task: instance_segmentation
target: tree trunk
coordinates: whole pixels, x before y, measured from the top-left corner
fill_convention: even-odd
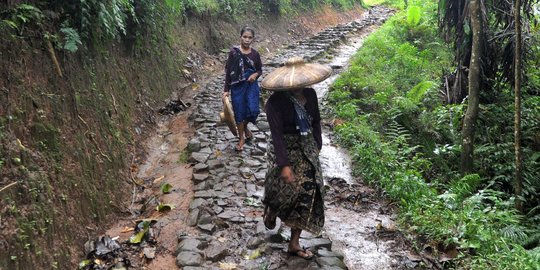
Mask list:
[[[463,120],[462,139],[461,166],[461,170],[462,174],[467,174],[473,172],[473,163],[474,141],[475,126],[479,108],[479,97],[481,77],[481,61],[482,51],[483,29],[481,15],[481,0],[470,0],[469,7],[471,20],[472,36],[472,41],[471,56],[469,68],[468,95],[468,106]]]
[[[515,147],[515,183],[516,209],[521,212],[523,211],[522,190],[523,185],[522,180],[522,156],[520,139],[521,141],[521,50],[522,44],[521,21],[521,16],[520,12],[521,6],[520,0],[516,0],[514,8],[515,26],[515,54],[514,59],[515,83],[514,87],[515,97],[515,113],[514,117]]]

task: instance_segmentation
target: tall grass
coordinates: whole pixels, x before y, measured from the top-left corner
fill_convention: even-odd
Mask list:
[[[464,105],[444,105],[439,95],[442,73],[452,67],[450,49],[438,38],[434,16],[436,7],[432,1],[409,1],[409,8],[399,13],[368,38],[353,60],[350,69],[336,80],[329,95],[335,117],[340,118],[343,123],[335,128],[341,144],[350,150],[354,163],[354,173],[361,176],[368,182],[381,187],[390,198],[400,205],[400,222],[405,231],[424,240],[423,245],[431,245],[437,252],[456,251],[458,255],[453,260],[443,263],[445,268],[454,269],[540,269],[539,249],[527,250],[520,244],[537,232],[513,207],[513,199],[486,180],[487,175],[483,173],[460,177],[456,166],[459,155],[459,125]]]

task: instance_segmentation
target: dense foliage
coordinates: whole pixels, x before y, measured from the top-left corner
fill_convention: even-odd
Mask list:
[[[41,37],[53,40],[57,46],[71,52],[77,51],[81,46],[85,47],[90,44],[101,45],[103,41],[119,39],[132,39],[145,33],[156,34],[167,21],[187,20],[192,16],[221,15],[233,18],[248,13],[253,13],[263,15],[269,13],[293,13],[308,9],[313,9],[325,4],[346,9],[363,2],[359,0],[326,0],[322,1],[308,0],[293,1],[289,0],[262,0],[246,2],[238,0],[165,0],[164,2],[147,0],[138,1],[128,0],[114,0],[110,1],[91,0],[87,1],[71,1],[67,4],[62,1],[27,1],[30,3],[14,4],[0,3],[0,33],[11,33],[11,38],[24,37],[31,35],[44,35]]]
[[[435,6],[431,1],[408,1],[408,8],[398,14],[367,40],[352,62],[350,69],[334,83],[329,99],[334,105],[334,115],[344,123],[336,127],[341,143],[351,151],[355,164],[355,173],[369,182],[380,186],[389,197],[400,204],[400,219],[413,234],[418,234],[428,241],[440,243],[435,249],[441,252],[459,251],[458,257],[444,267],[460,269],[538,269],[540,265],[539,229],[534,226],[540,219],[538,204],[540,188],[538,122],[540,118],[537,73],[534,69],[537,58],[537,42],[529,43],[534,54],[528,66],[529,79],[524,96],[523,113],[525,198],[527,211],[524,216],[515,211],[512,187],[514,167],[513,160],[513,93],[510,85],[501,81],[495,84],[496,89],[482,94],[489,95],[492,103],[481,105],[479,129],[476,144],[476,174],[461,177],[459,172],[460,132],[461,122],[466,104],[447,104],[443,75],[453,68],[451,47],[438,37]],[[395,7],[404,2],[395,0]]]

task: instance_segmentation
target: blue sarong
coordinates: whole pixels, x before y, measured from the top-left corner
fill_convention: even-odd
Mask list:
[[[233,107],[235,118],[236,123],[238,124],[245,121],[255,124],[258,116],[260,112],[259,105],[259,101],[260,89],[258,81],[250,82],[246,80],[255,72],[253,69],[249,69],[244,72],[244,80],[241,81],[232,85],[230,89],[231,91],[231,99]]]

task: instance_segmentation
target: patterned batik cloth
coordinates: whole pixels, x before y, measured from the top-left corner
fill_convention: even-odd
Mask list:
[[[316,235],[320,234],[324,224],[324,209],[322,187],[323,189],[323,179],[318,155],[319,151],[313,136],[301,136],[297,134],[285,134],[284,137],[290,163],[294,172],[295,180],[292,184],[286,184],[280,177],[280,173],[281,169],[275,165],[273,153],[269,155],[271,168],[266,175],[265,184],[265,194],[263,202],[269,208],[272,213],[280,218],[284,223],[292,228],[306,230]]]
[[[231,99],[233,107],[236,124],[246,121],[255,124],[258,116],[260,112],[259,105],[260,88],[258,84],[258,81],[250,82],[246,80],[241,81],[231,85]],[[255,72],[253,69],[249,69],[244,73],[244,78],[248,78]]]

